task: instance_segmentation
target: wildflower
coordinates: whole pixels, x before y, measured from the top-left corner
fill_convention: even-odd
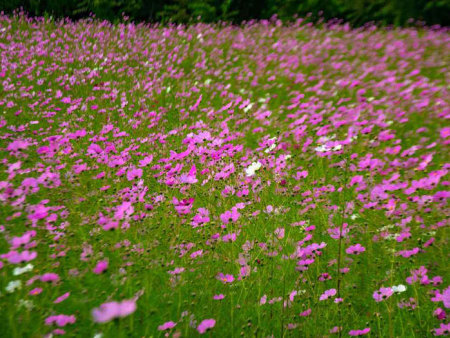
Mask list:
[[[233,275],[229,274],[224,275],[223,273],[219,273],[218,277],[217,278],[224,283],[232,283],[234,280],[235,279]]]
[[[260,300],[260,305],[262,305],[266,304],[267,300],[267,295],[263,295]]]
[[[299,316],[306,317],[310,315],[312,311],[312,309],[310,308],[300,313]]]
[[[131,181],[137,178],[141,178],[143,173],[143,171],[142,169],[135,168],[128,170],[127,175],[128,182],[129,181]]]
[[[380,302],[392,296],[393,292],[392,288],[383,288],[383,287],[373,293],[373,298],[374,298],[376,302]]]
[[[326,290],[320,297],[319,300],[322,301],[327,299],[336,295],[337,291],[336,289],[328,289],[330,290]]]
[[[59,314],[61,315],[50,316],[45,319],[45,324],[48,325],[56,324],[57,326],[62,327],[66,326],[68,324],[74,324],[76,321],[76,319],[74,315],[66,316],[68,315]]]
[[[112,320],[115,318],[120,318],[125,317],[135,312],[136,308],[136,304],[135,300],[125,300],[121,302],[110,302],[101,304],[100,307],[92,309],[92,314],[94,321],[100,323],[104,323]]]
[[[336,327],[334,327],[328,332],[333,333],[340,333],[338,332],[342,331],[342,327],[334,326]]]
[[[254,176],[256,171],[260,169],[262,165],[259,161],[255,162],[252,162],[252,163],[249,167],[245,169],[246,176],[249,177]]]
[[[441,336],[448,335],[450,332],[450,323],[445,324],[441,323],[439,328],[435,328],[434,331],[434,335],[437,336]]]
[[[66,292],[68,293],[65,293],[56,299],[53,303],[55,303],[56,304],[61,302],[68,298],[70,296],[70,292]]]
[[[442,300],[445,307],[446,308],[450,308],[450,286],[445,289],[442,295]]]
[[[402,284],[401,284],[397,286],[393,286],[392,289],[392,291],[395,293],[401,293],[406,291],[406,286]]]
[[[370,332],[370,328],[364,328],[366,329],[358,330],[353,330],[349,331],[349,335],[352,336],[360,336],[368,334]]]
[[[167,322],[159,326],[158,325],[158,330],[160,331],[169,330],[175,327],[176,325],[176,323],[172,321],[168,321],[170,322]]]
[[[42,288],[35,288],[31,290],[30,289],[29,295],[36,295],[40,294],[43,290]]]
[[[60,279],[58,275],[54,273],[46,273],[39,277],[42,282],[56,282]]]
[[[13,293],[16,290],[21,289],[22,285],[22,282],[20,280],[16,280],[14,281],[10,281],[6,287],[5,286],[5,290],[9,293]]]
[[[437,308],[433,313],[433,314],[438,320],[442,320],[446,318],[446,312],[441,308]]]
[[[215,326],[216,322],[214,319],[205,319],[198,325],[197,330],[200,334],[202,334],[206,332],[207,330],[212,328]]]
[[[22,268],[18,267],[13,270],[13,275],[17,276],[27,272],[32,271],[34,266],[32,264],[28,264]]]
[[[349,224],[345,223],[342,226],[342,233],[340,227],[332,228],[327,229],[328,232],[330,236],[334,239],[345,238],[348,232],[349,232],[348,225]]]
[[[104,260],[105,261],[99,261],[96,266],[93,270],[94,273],[96,274],[100,274],[107,270],[108,266],[108,261]]]
[[[358,243],[358,244],[351,246],[346,249],[346,253],[349,254],[353,254],[357,255],[365,251],[365,248]]]

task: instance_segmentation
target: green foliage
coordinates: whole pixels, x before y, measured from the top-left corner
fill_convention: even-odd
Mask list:
[[[154,21],[184,23],[199,21],[205,22],[228,21],[238,23],[244,20],[255,19],[267,19],[275,15],[284,20],[291,20],[295,15],[313,20],[338,18],[357,26],[373,21],[386,25],[404,26],[408,24],[410,19],[421,20],[430,25],[434,24],[449,25],[450,0],[164,0],[63,0],[0,0],[0,10],[10,12],[17,8],[22,7],[32,15],[51,15],[55,17],[68,16],[74,18],[84,17],[92,13],[99,18],[114,21],[120,20],[123,12],[136,21]]]

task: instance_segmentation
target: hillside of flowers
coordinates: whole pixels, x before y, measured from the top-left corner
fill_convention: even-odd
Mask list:
[[[286,25],[276,20],[252,22],[239,26],[195,24],[191,26],[123,23],[115,24],[90,18],[76,21],[0,15],[0,337],[9,337],[285,337],[420,337],[449,335],[450,329],[449,217],[450,123],[450,36],[448,28],[379,28],[368,25],[356,30],[345,24],[311,25],[300,20]]]

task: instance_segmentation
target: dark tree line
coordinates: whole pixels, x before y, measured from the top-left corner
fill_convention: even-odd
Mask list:
[[[0,0],[0,10],[9,13],[21,7],[31,15],[36,16],[70,17],[74,19],[85,17],[92,14],[101,19],[107,19],[114,22],[122,19],[124,14],[134,21],[187,23],[199,21],[206,22],[229,21],[236,23],[252,19],[267,19],[276,14],[281,20],[290,20],[295,16],[306,17],[311,20],[338,18],[357,26],[373,21],[381,24],[401,26],[409,24],[409,20],[422,21],[429,25],[439,24],[447,27],[450,22],[450,0]]]

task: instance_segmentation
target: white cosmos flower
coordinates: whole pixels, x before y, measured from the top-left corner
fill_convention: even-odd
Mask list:
[[[242,110],[246,113],[252,108],[253,104],[251,103],[250,103]]]
[[[32,264],[28,264],[22,268],[20,267],[15,268],[13,271],[13,275],[18,276],[16,275],[20,275],[26,272],[32,271],[34,267]]]
[[[20,280],[16,280],[14,281],[10,281],[6,287],[5,286],[5,290],[9,293],[13,293],[16,289],[20,289],[22,286],[22,282]]]
[[[268,153],[274,149],[275,149],[276,145],[274,142],[270,147],[265,150],[265,153]]]
[[[258,160],[257,162],[253,162],[249,167],[245,169],[246,176],[249,177],[253,176],[254,175],[256,171],[260,169],[262,165]]]
[[[321,145],[317,147],[314,150],[318,152],[326,152],[332,149],[330,149],[330,148],[325,145]]]
[[[406,291],[406,286],[402,284],[396,286],[392,286],[392,291],[396,293],[401,293]]]

